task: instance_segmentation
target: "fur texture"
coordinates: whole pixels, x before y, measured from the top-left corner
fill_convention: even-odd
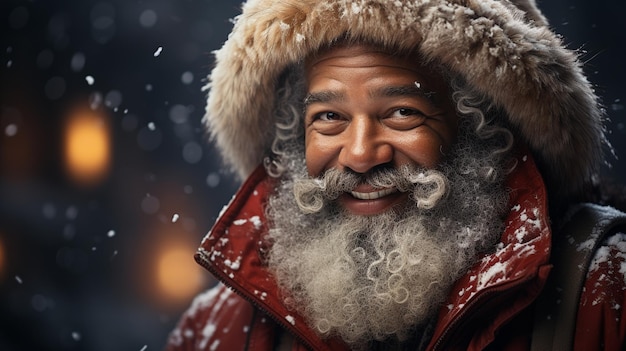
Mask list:
[[[548,183],[559,196],[574,194],[589,182],[603,160],[602,149],[606,139],[604,135],[603,114],[591,85],[584,75],[576,53],[565,48],[560,37],[551,31],[545,18],[532,0],[330,0],[249,0],[243,7],[243,13],[235,19],[233,31],[222,48],[216,51],[216,65],[209,78],[206,124],[226,163],[244,179],[268,154],[273,137],[275,94],[283,72],[320,48],[344,36],[404,50],[418,50],[425,60],[442,64],[462,76],[473,89],[489,97],[494,105],[506,112],[508,123],[516,133],[516,137],[528,144],[538,160]]]

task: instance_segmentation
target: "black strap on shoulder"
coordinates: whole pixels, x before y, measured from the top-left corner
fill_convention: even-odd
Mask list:
[[[580,204],[575,206],[569,214],[570,218],[554,236],[551,257],[553,268],[544,290],[537,300],[535,311],[535,320],[532,338],[531,351],[560,350],[572,350],[578,309],[582,289],[590,263],[597,249],[606,238],[620,230],[626,232],[626,214],[613,208],[591,204]]]

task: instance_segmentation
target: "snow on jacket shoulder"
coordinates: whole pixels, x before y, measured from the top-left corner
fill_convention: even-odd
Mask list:
[[[278,336],[285,331],[294,337],[294,344],[288,349],[347,350],[347,346],[338,340],[322,340],[307,325],[303,317],[282,304],[277,286],[264,265],[265,248],[262,241],[267,229],[264,220],[264,206],[273,183],[260,167],[252,174],[233,199],[212,230],[205,238],[195,259],[223,282],[195,299],[168,340],[167,350],[275,350],[279,340]],[[482,257],[469,272],[454,285],[446,303],[442,306],[429,350],[529,350],[533,324],[533,303],[542,290],[551,268],[549,261],[551,235],[548,223],[545,189],[531,157],[524,155],[519,158],[520,165],[510,177],[507,184],[512,190],[507,226],[495,251]],[[616,233],[605,241],[596,254],[586,280],[578,313],[574,350],[620,350],[625,343],[626,333],[624,318],[626,259],[626,234]]]
[[[626,306],[626,233],[617,232],[608,237],[597,250],[589,268],[583,290],[578,312],[575,345],[577,350],[624,350],[626,346],[626,316],[624,310]]]

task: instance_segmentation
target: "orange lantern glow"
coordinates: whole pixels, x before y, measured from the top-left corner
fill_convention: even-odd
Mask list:
[[[157,275],[158,285],[162,293],[166,298],[176,300],[186,300],[197,293],[203,285],[203,273],[201,269],[195,262],[193,258],[194,247],[190,245],[177,244],[169,244],[161,252],[158,258],[157,269]]]
[[[107,119],[104,115],[87,108],[81,108],[75,110],[69,117],[65,126],[64,152],[66,168],[72,179],[81,185],[95,185],[104,179],[108,172],[111,155],[110,130]]]

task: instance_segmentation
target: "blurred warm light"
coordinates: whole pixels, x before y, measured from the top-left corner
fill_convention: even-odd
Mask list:
[[[105,116],[88,108],[80,108],[73,111],[68,118],[65,127],[64,152],[65,156],[66,168],[71,178],[81,185],[93,185],[99,183],[107,175],[109,167],[111,153],[110,130]]]
[[[195,247],[191,245],[175,244],[170,244],[163,248],[158,258],[157,269],[158,285],[162,293],[167,299],[182,300],[186,300],[195,295],[201,288],[203,281],[203,272],[199,265],[196,264],[193,258],[193,254]]]

